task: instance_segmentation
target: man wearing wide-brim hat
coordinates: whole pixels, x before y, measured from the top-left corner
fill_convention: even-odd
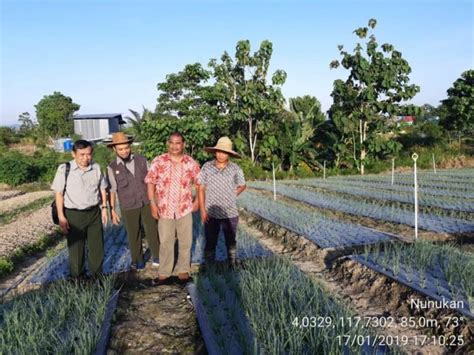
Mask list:
[[[207,152],[214,154],[215,159],[207,162],[203,165],[198,181],[199,183],[199,197],[201,220],[204,225],[206,241],[205,246],[205,259],[207,264],[215,261],[215,252],[220,230],[222,228],[224,234],[229,264],[234,265],[236,260],[236,234],[239,217],[236,200],[238,195],[245,190],[246,184],[242,169],[236,164],[230,161],[228,157],[240,158],[239,154],[233,150],[233,145],[231,140],[227,137],[221,137],[214,147],[207,147],[203,149]]]
[[[144,181],[148,171],[148,164],[146,158],[141,155],[132,153],[131,144],[133,141],[133,137],[125,135],[122,131],[112,134],[112,140],[105,144],[116,152],[116,159],[110,163],[107,169],[110,186],[110,202],[112,223],[116,224],[120,224],[120,218],[115,209],[117,205],[117,196],[120,203],[121,214],[126,228],[129,246],[131,253],[132,265],[132,269],[144,269],[145,263],[142,246],[142,238],[140,230],[141,223],[143,225],[145,233],[152,256],[152,265],[158,266],[159,250],[159,241],[157,223],[151,214],[150,203],[147,192],[147,186]]]

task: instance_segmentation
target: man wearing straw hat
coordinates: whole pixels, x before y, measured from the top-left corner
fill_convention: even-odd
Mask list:
[[[132,153],[131,146],[134,138],[126,136],[123,132],[118,132],[112,134],[112,141],[106,144],[116,152],[116,159],[110,163],[107,169],[109,181],[111,186],[110,191],[110,202],[112,223],[116,224],[120,224],[120,218],[115,209],[118,195],[121,213],[126,228],[129,246],[131,253],[132,265],[132,269],[144,269],[145,263],[142,247],[142,238],[140,230],[142,224],[153,259],[152,265],[158,266],[159,250],[159,245],[158,230],[156,220],[152,217],[146,184],[144,180],[148,171],[148,164],[145,157]]]
[[[215,159],[204,164],[198,180],[199,184],[199,197],[201,220],[204,225],[206,239],[205,248],[205,255],[206,263],[210,263],[214,261],[215,257],[215,252],[220,229],[222,228],[224,234],[229,264],[234,266],[236,258],[236,235],[239,216],[236,202],[237,196],[245,190],[246,185],[242,169],[236,164],[229,161],[229,157],[240,158],[239,154],[232,150],[232,141],[227,137],[223,137],[218,140],[216,146],[203,148],[210,153],[214,153]]]

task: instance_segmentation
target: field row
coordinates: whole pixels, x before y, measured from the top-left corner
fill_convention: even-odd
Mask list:
[[[277,193],[302,202],[321,208],[344,212],[349,214],[409,225],[414,227],[414,213],[412,209],[397,207],[384,202],[375,200],[369,201],[357,200],[334,193],[325,193],[287,186],[280,183],[277,187]],[[445,216],[441,213],[437,214],[433,213],[419,212],[418,223],[419,228],[430,231],[450,233],[470,232],[474,232],[474,222],[452,217]],[[252,188],[272,191],[273,187],[270,183],[256,182],[249,184]]]
[[[414,198],[413,191],[402,191],[398,189],[387,189],[380,186],[363,186],[363,184],[352,184],[345,181],[341,181],[314,179],[305,179],[294,181],[284,181],[285,184],[306,187],[315,187],[330,191],[388,201],[393,201],[411,204],[414,204]],[[474,212],[474,199],[468,199],[464,197],[453,197],[447,194],[442,196],[435,196],[421,192],[418,195],[419,204],[423,206],[436,207],[446,209],[459,211]]]

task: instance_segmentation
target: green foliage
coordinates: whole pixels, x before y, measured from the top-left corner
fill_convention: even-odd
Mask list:
[[[474,131],[474,70],[467,70],[461,74],[461,77],[454,82],[452,87],[447,92],[448,98],[442,101],[442,105],[444,106],[444,116],[441,123],[447,130],[459,132],[464,135],[473,135]]]
[[[341,135],[344,144],[350,144],[353,155],[354,164],[363,172],[366,159],[383,149],[388,149],[388,154],[393,154],[396,150],[396,145],[373,143],[382,134],[388,132],[394,128],[394,123],[389,118],[399,115],[405,108],[402,102],[413,98],[419,90],[418,86],[409,84],[409,76],[411,69],[407,61],[403,59],[401,53],[394,49],[393,45],[386,43],[380,46],[381,50],[378,50],[379,45],[372,33],[365,45],[365,51],[361,43],[357,44],[352,54],[344,50],[342,45],[338,47],[342,60],[331,62],[330,67],[335,68],[341,66],[350,72],[346,81],[340,80],[335,80],[332,95],[334,101],[330,111],[330,116]],[[354,30],[355,34],[361,39],[365,39],[370,33],[370,29],[366,27]],[[369,22],[369,26],[372,30],[376,25],[376,21],[372,18]]]
[[[0,322],[0,353],[5,354],[17,353],[22,354],[48,354],[52,353],[63,354],[86,354],[93,353],[100,336],[101,326],[103,322],[108,303],[113,293],[114,281],[113,277],[105,277],[99,282],[84,283],[62,280],[41,289],[19,296],[4,305]]]
[[[57,153],[50,149],[46,148],[36,151],[33,156],[27,156],[15,151],[8,151],[1,156],[0,157],[0,182],[15,186],[22,184],[33,182],[51,182],[53,179],[58,165],[66,161],[70,160],[70,155]]]
[[[286,80],[286,73],[281,70],[276,70],[271,77],[271,85],[267,81],[268,71],[273,50],[273,46],[270,41],[264,40],[257,51],[251,55],[250,41],[242,40],[237,43],[234,60],[226,51],[221,57],[220,63],[215,59],[210,60],[209,65],[213,70],[213,76],[216,81],[214,88],[214,94],[218,101],[220,112],[226,114],[230,120],[230,135],[239,137],[240,142],[244,143],[246,148],[244,154],[249,156],[252,162],[258,161],[263,162],[271,159],[274,151],[278,144],[275,136],[273,123],[278,113],[283,109],[284,99],[280,88]]]
[[[15,186],[21,184],[28,182],[33,181],[37,174],[37,170],[34,165],[34,161],[32,157],[26,156],[20,153],[16,152],[9,152],[0,157],[0,182]]]
[[[444,132],[440,126],[436,122],[425,121],[423,123],[408,127],[404,129],[405,133],[401,134],[397,137],[397,141],[401,143],[404,148],[410,148],[414,146],[433,146],[444,142]]]
[[[147,108],[143,107],[143,112],[141,115],[136,111],[129,109],[130,113],[131,111],[132,116],[126,116],[125,119],[126,120],[131,124],[131,134],[134,135],[135,140],[140,141],[141,141],[142,137],[142,133],[141,130],[142,128],[142,124],[145,120],[149,120],[153,119],[153,113],[149,110]]]
[[[247,158],[243,158],[245,159],[235,159],[234,162],[238,164],[241,168],[243,172],[244,176],[246,180],[260,180],[265,179],[270,177],[271,179],[271,172],[269,173],[262,169],[264,168],[254,164],[252,161]]]
[[[187,153],[202,163],[208,159],[208,155],[203,150],[204,147],[209,145],[211,141],[210,136],[210,128],[203,119],[188,117],[179,119],[174,117],[161,117],[160,119],[154,120],[148,120],[142,123],[142,144],[139,150],[150,160],[168,151],[167,142],[170,134],[176,131],[181,132],[185,138],[185,149]]]
[[[73,123],[72,116],[75,111],[79,110],[80,106],[72,101],[70,97],[65,96],[59,92],[55,92],[51,95],[45,96],[35,105],[37,118],[40,130],[46,135],[54,138],[67,136],[73,133]]]
[[[104,173],[109,163],[115,158],[115,154],[113,150],[104,145],[98,145],[94,146],[93,156],[93,160],[100,165],[101,168]]]
[[[7,147],[12,144],[17,143],[20,141],[20,137],[18,136],[13,128],[9,127],[0,127],[0,147],[3,147],[4,150]]]
[[[22,112],[24,113],[20,114],[18,120],[20,124],[20,132],[25,133],[27,133],[31,131],[35,128],[35,125],[31,119],[30,114],[29,112]]]
[[[0,278],[8,274],[13,271],[14,267],[14,265],[12,261],[6,258],[2,258],[4,257],[0,258]]]

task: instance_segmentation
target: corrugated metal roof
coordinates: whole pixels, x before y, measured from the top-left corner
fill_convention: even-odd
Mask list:
[[[117,117],[117,116],[121,116],[121,113],[112,113],[108,114],[86,114],[76,115],[72,117],[75,119],[105,119]]]
[[[77,115],[73,116],[73,119],[76,120],[97,119],[104,119],[119,118],[119,124],[124,124],[127,122],[123,120],[121,113],[111,113],[107,114],[85,114]]]

